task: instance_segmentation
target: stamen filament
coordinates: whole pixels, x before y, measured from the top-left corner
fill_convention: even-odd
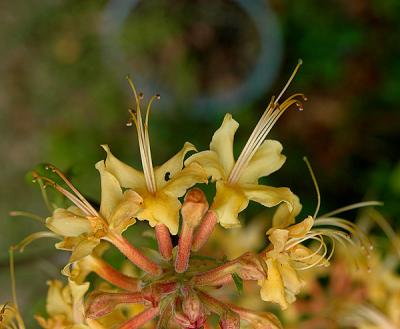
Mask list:
[[[41,238],[55,238],[61,240],[62,240],[61,237],[54,233],[49,231],[43,231],[41,232],[36,232],[32,234],[31,234],[25,238],[19,243],[13,247],[14,250],[18,250],[19,252],[23,252],[26,246],[27,247],[32,242]]]
[[[148,120],[151,107],[152,104],[155,99],[159,99],[159,95],[156,95],[151,98],[146,109],[145,122],[143,122],[140,105],[140,100],[135,87],[131,79],[127,77],[128,82],[130,86],[134,96],[136,105],[136,111],[130,110],[131,117],[137,129],[137,133],[142,164],[147,190],[151,193],[155,193],[157,188],[152,160],[151,152],[148,129]]]
[[[240,177],[244,169],[261,145],[272,128],[281,116],[291,105],[295,104],[301,108],[301,103],[295,98],[301,96],[306,101],[305,95],[297,93],[287,98],[280,106],[274,98],[272,98],[267,108],[264,112],[249,138],[238,159],[231,171],[228,178],[228,182],[231,184],[235,184]],[[294,75],[297,71],[298,67],[295,68]]]
[[[98,216],[97,212],[92,206],[86,199],[78,190],[66,177],[58,168],[53,165],[49,164],[47,164],[45,169],[50,169],[50,170],[58,175],[67,185],[75,194],[87,207],[89,209],[90,209],[92,214],[96,214],[96,216]]]
[[[306,164],[313,182],[314,186],[317,196],[317,204],[313,217],[314,219],[317,216],[320,208],[321,202],[321,197],[319,187],[314,173],[310,163],[307,158],[308,157],[303,157],[303,161],[304,160]]]
[[[29,212],[21,211],[11,211],[9,214],[10,216],[15,217],[25,217],[33,219],[43,224],[45,222],[45,218],[35,214]]]
[[[15,310],[15,314],[19,329],[25,329],[25,325],[23,320],[20,314],[17,297],[16,286],[15,268],[14,261],[14,247],[10,247],[9,250],[9,258],[10,276],[12,293],[12,297]]]
[[[376,201],[363,201],[365,202],[361,202],[352,204],[342,207],[330,212],[324,214],[319,217],[330,217],[337,214],[355,209],[372,206],[382,206],[383,204],[382,202]]]
[[[49,185],[56,189],[66,197],[80,209],[86,214],[84,215],[98,217],[99,215],[92,207],[88,208],[86,204],[82,202],[79,198],[75,196],[70,192],[65,189],[56,183],[52,180],[46,177],[41,176],[35,172],[33,172],[34,177],[35,181],[39,179],[44,181]]]
[[[302,59],[299,59],[297,64],[293,72],[288,80],[286,84],[276,99],[274,103],[276,104],[280,101],[279,100],[287,89],[297,73],[300,67],[303,63]]]

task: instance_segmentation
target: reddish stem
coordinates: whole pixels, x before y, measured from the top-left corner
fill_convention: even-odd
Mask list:
[[[188,224],[183,221],[182,224],[182,229],[178,244],[178,249],[176,258],[175,263],[175,271],[178,273],[182,273],[187,270],[190,256],[191,244],[192,246],[193,229],[192,225]]]
[[[116,247],[133,263],[146,272],[155,276],[161,275],[161,269],[158,264],[155,263],[149,259],[144,255],[136,248],[130,244],[128,240],[126,240],[123,236],[115,234],[109,233],[108,236],[109,241]]]
[[[102,278],[107,281],[118,287],[128,291],[134,292],[138,291],[139,286],[138,285],[139,281],[132,277],[123,274],[115,269],[102,259],[96,257],[92,257],[93,271]]]
[[[192,248],[193,251],[197,251],[203,247],[204,245],[208,240],[212,233],[217,222],[217,216],[216,212],[212,210],[208,210],[206,214],[204,216],[201,223],[194,234]]]
[[[173,247],[171,238],[169,230],[167,226],[163,224],[157,224],[155,227],[156,237],[160,253],[164,259],[169,260],[172,258],[172,251]]]
[[[159,307],[153,307],[155,308],[150,308],[135,316],[121,325],[118,329],[136,329],[140,328],[146,323],[151,320],[159,314]]]
[[[200,274],[193,277],[193,280],[196,285],[219,285],[229,281],[228,279],[235,270],[237,262],[235,261],[231,261],[208,271]]]

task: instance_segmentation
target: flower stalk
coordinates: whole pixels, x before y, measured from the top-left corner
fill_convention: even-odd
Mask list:
[[[198,225],[206,212],[208,208],[208,203],[203,192],[199,189],[193,188],[186,194],[184,203],[183,203],[181,211],[182,217],[182,227],[178,244],[178,249],[175,264],[175,271],[178,273],[182,273],[186,271],[188,266],[192,244],[193,234],[194,230]]]
[[[107,238],[113,245],[117,248],[133,263],[144,271],[152,275],[156,276],[160,275],[162,271],[159,265],[152,261],[144,255],[142,254],[140,250],[131,245],[124,237],[116,234],[109,234]]]

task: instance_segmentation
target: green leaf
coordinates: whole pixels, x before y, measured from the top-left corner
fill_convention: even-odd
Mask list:
[[[235,284],[237,290],[239,294],[242,294],[243,290],[243,281],[238,274],[234,273],[232,273],[232,277]]]

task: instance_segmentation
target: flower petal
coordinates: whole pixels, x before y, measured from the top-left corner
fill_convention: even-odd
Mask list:
[[[285,295],[287,303],[292,303],[296,300],[296,296],[304,285],[304,281],[300,280],[296,270],[291,266],[288,260],[284,260],[286,261],[279,262],[279,268],[284,285],[285,289]]]
[[[207,175],[207,177],[211,177],[213,181],[227,178],[227,174],[224,168],[221,163],[217,153],[213,151],[201,151],[203,152],[196,153],[190,156],[185,162],[185,166],[187,166],[194,162],[199,164],[205,171]]]
[[[64,315],[72,322],[72,311],[71,300],[65,297],[69,297],[67,293],[68,288],[63,286],[62,282],[58,280],[54,280],[46,282],[49,286],[46,304],[46,310],[49,316]]]
[[[54,211],[53,216],[46,218],[46,225],[49,229],[55,233],[65,237],[76,237],[84,233],[92,232],[91,226],[89,221],[84,217],[73,210],[76,209],[71,207],[67,209],[59,208]]]
[[[207,175],[203,168],[197,163],[192,163],[180,171],[170,180],[166,183],[162,189],[163,192],[175,197],[180,197],[184,195],[188,189],[197,183],[207,183],[208,179]]]
[[[139,211],[142,205],[143,201],[142,197],[139,194],[132,190],[128,190],[124,192],[121,202],[116,206],[109,220],[110,228],[119,233],[120,234],[126,230],[129,226],[133,225],[136,221],[135,217]]]
[[[267,268],[268,268],[267,278],[261,282],[261,291],[260,289],[261,299],[265,301],[277,303],[281,306],[282,310],[286,309],[288,306],[285,296],[285,292],[283,280],[281,274],[279,270],[279,265],[276,259],[266,259]]]
[[[99,171],[101,179],[101,199],[100,212],[104,219],[108,220],[117,204],[119,203],[122,197],[122,190],[118,181],[115,176],[106,170],[104,160],[97,162],[95,166],[98,171]]]
[[[262,177],[267,176],[281,168],[287,158],[282,154],[282,145],[278,141],[272,140],[265,140],[258,150],[256,152],[247,165],[245,169],[239,179],[239,183],[257,183],[259,178]]]
[[[269,239],[274,248],[270,251],[268,253],[269,255],[273,253],[274,254],[278,254],[284,250],[287,241],[289,237],[288,231],[284,229],[274,229],[269,235]]]
[[[156,194],[146,193],[142,193],[143,201],[142,209],[136,217],[140,220],[145,220],[149,221],[149,225],[153,227],[159,223],[165,224],[168,228],[171,234],[177,234],[179,225],[179,211],[181,204],[177,197],[172,196],[162,191],[157,191]]]
[[[273,216],[272,225],[273,228],[285,228],[295,223],[295,218],[300,212],[302,208],[302,206],[298,197],[294,194],[293,195],[292,203],[293,209],[294,210],[290,211],[286,204],[282,204],[278,207]]]
[[[216,193],[211,209],[215,210],[217,214],[219,222],[223,227],[228,228],[237,227],[241,225],[238,219],[238,214],[247,207],[248,203],[248,199],[241,189],[236,186],[231,186],[226,184],[222,181],[217,181],[216,186]]]
[[[69,284],[71,296],[72,296],[73,312],[74,323],[79,325],[83,325],[85,317],[84,306],[84,302],[83,298],[85,294],[89,288],[89,282],[86,282],[82,284],[79,284],[71,280],[69,280]]]
[[[68,243],[71,243],[71,247],[72,253],[68,262],[62,270],[62,274],[63,274],[69,277],[71,276],[71,272],[70,265],[78,261],[91,254],[94,249],[100,244],[100,239],[93,236],[80,235],[80,237],[70,240],[64,245],[60,243],[55,246],[60,249],[68,247]]]
[[[314,223],[314,220],[312,216],[309,216],[301,222],[298,223],[287,228],[290,237],[302,237],[311,230],[312,227]]]
[[[187,153],[191,151],[197,151],[194,145],[188,142],[186,142],[181,150],[170,159],[162,165],[154,169],[155,176],[157,187],[157,189],[160,189],[183,168],[184,158]]]
[[[133,168],[119,160],[112,154],[108,145],[102,145],[102,148],[106,151],[107,155],[105,162],[106,169],[117,178],[122,187],[130,188],[135,190],[136,189],[141,189],[146,188],[145,180],[143,173]]]
[[[244,184],[240,186],[247,198],[251,200],[261,204],[267,207],[273,207],[283,202],[284,202],[289,211],[293,211],[294,199],[294,195],[289,188],[281,187],[277,188],[263,185],[253,184]]]
[[[234,136],[236,131],[239,126],[238,122],[233,119],[231,114],[227,113],[225,116],[220,128],[215,132],[212,138],[210,145],[210,150],[215,151],[218,155],[220,162],[224,168],[225,172],[229,174],[233,167],[235,162],[234,157],[233,150],[233,146]]]

